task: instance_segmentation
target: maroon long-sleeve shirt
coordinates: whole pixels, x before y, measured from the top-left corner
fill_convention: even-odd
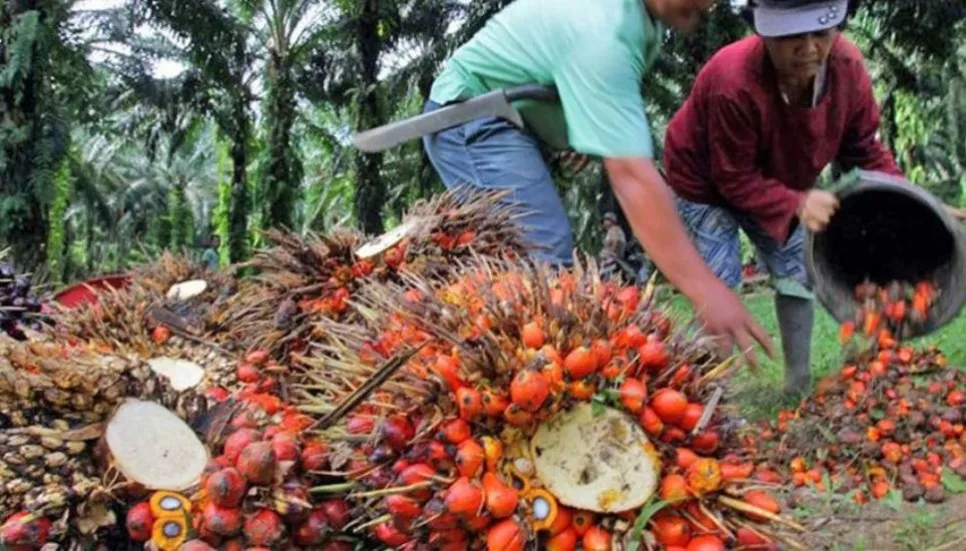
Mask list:
[[[684,199],[705,204],[724,204],[751,215],[778,243],[785,243],[797,220],[796,213],[807,190],[813,187],[820,172],[835,159],[847,170],[855,167],[902,175],[891,153],[878,139],[879,113],[861,51],[843,36],[838,37],[828,57],[825,93],[814,107],[789,106],[780,95],[774,70],[761,37],[752,36],[727,46],[715,54],[700,72],[688,99],[670,121],[666,136],[664,163],[669,185]]]

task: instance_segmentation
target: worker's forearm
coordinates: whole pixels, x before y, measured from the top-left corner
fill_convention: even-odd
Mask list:
[[[630,171],[623,160],[617,165],[608,169],[614,192],[635,234],[664,276],[685,295],[692,299],[709,289],[709,283],[716,279],[693,245],[679,216],[671,193],[653,165],[639,166]]]

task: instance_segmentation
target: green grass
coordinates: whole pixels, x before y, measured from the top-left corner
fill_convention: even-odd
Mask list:
[[[754,374],[748,369],[744,369],[733,379],[737,399],[744,415],[751,419],[774,415],[779,409],[795,402],[783,394],[783,365],[780,347],[780,339],[774,309],[774,300],[771,292],[759,292],[745,297],[745,302],[752,314],[771,336],[779,354],[773,359],[764,358],[759,353],[762,369]],[[813,332],[812,365],[813,380],[817,380],[832,372],[837,371],[842,364],[837,334],[839,329],[833,319],[819,306],[816,310],[816,325]],[[947,356],[951,365],[966,367],[966,315],[962,315],[938,332],[911,342],[915,346],[938,345]],[[671,301],[671,311],[688,319],[691,314],[689,303],[678,295]]]

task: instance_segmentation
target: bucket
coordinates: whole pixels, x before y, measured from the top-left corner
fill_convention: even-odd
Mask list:
[[[121,289],[125,288],[129,285],[131,277],[129,274],[116,274],[93,279],[80,283],[75,284],[60,291],[54,296],[54,300],[61,305],[68,308],[75,308],[83,305],[96,303],[98,300],[98,291],[108,289]]]
[[[931,281],[940,293],[928,319],[917,328],[906,328],[905,338],[919,337],[939,329],[957,317],[966,301],[966,238],[961,226],[949,215],[940,201],[927,191],[901,178],[878,172],[855,170],[844,177],[837,192],[841,205],[824,232],[808,235],[807,264],[817,299],[839,323],[855,318],[857,306],[854,300],[854,287],[867,279],[881,286],[895,280],[913,284],[924,280]]]

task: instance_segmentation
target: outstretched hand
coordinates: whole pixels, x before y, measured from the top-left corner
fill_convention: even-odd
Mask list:
[[[693,300],[696,314],[704,323],[705,331],[715,338],[715,343],[718,353],[723,357],[730,357],[736,344],[741,355],[752,369],[758,370],[760,364],[754,349],[756,342],[761,346],[769,358],[774,358],[775,350],[770,338],[763,328],[756,322],[736,294],[720,283]]]

